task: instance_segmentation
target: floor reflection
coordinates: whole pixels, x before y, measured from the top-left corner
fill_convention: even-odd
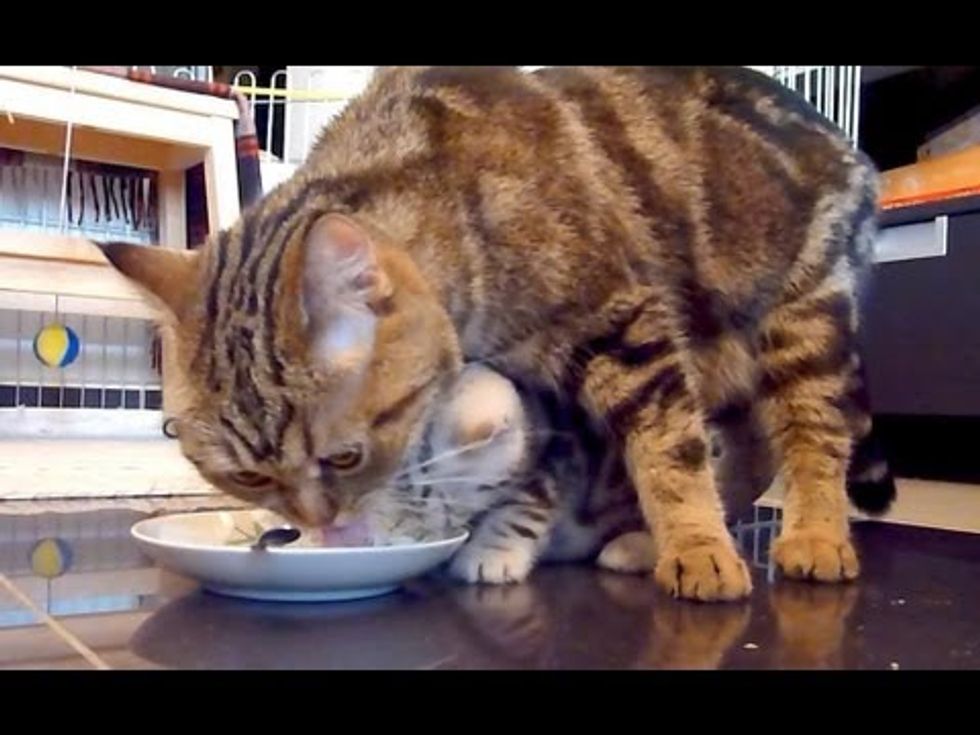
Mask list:
[[[410,591],[368,600],[323,604],[255,602],[227,598],[199,591],[167,604],[150,617],[134,634],[130,645],[134,653],[157,664],[180,669],[409,669],[438,667],[456,656],[457,636],[444,626],[432,626],[432,621],[445,616],[446,597]]]
[[[41,611],[53,616],[113,666],[195,669],[654,669],[778,668],[789,669],[932,667],[975,668],[980,644],[976,615],[980,541],[977,536],[859,523],[854,530],[865,569],[860,582],[848,585],[825,585],[779,580],[767,550],[780,525],[778,512],[761,508],[732,531],[751,567],[756,593],[744,603],[704,604],[677,601],[659,592],[648,578],[603,572],[584,566],[544,566],[526,584],[502,587],[460,585],[438,577],[417,581],[395,595],[370,600],[328,604],[261,603],[225,598],[200,591],[194,583],[160,569],[141,554],[129,535],[130,526],[146,514],[126,509],[94,512],[0,516],[0,571]],[[57,661],[66,649],[36,615],[15,600],[0,593],[0,650],[17,652],[0,658],[0,667],[31,661]]]

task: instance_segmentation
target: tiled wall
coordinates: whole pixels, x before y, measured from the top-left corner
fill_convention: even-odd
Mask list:
[[[19,406],[158,409],[161,403],[160,378],[154,365],[152,324],[144,320],[71,314],[62,314],[0,309],[0,408]],[[48,368],[33,353],[33,339],[42,326],[58,320],[75,331],[80,341],[80,356],[67,368]]]

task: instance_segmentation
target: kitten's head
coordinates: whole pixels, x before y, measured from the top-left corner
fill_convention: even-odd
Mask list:
[[[230,230],[220,233],[199,251],[186,252],[113,243],[101,246],[113,266],[141,287],[164,315],[165,348],[172,348],[167,381],[183,452],[209,481],[228,493],[276,511],[300,524],[329,524],[339,512],[353,511],[366,494],[389,481],[421,438],[426,421],[454,381],[461,363],[457,338],[447,314],[410,258],[381,234],[347,216],[321,212],[297,214],[282,222],[274,210],[264,217],[260,209],[249,212]]]
[[[522,469],[529,450],[530,433],[523,400],[513,383],[504,376],[485,366],[474,363],[466,366],[443,403],[430,419],[431,466],[428,474],[443,478],[465,478],[466,484],[476,486],[495,483],[509,478]]]
[[[408,457],[399,481],[374,496],[367,508],[367,519],[373,528],[388,531],[396,526],[408,535],[417,537],[456,529],[468,523],[500,498],[500,493],[514,485],[531,462],[533,437],[522,396],[511,381],[489,368],[473,363],[466,366],[438,407],[428,415],[424,438],[415,455]]]

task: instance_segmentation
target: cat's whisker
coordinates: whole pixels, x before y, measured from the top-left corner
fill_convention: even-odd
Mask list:
[[[413,497],[398,496],[385,500],[384,502],[396,503],[401,505],[408,506],[415,504],[436,504],[449,505],[462,508],[465,507],[480,508],[485,507],[486,503],[476,502],[467,502],[451,496],[440,495],[436,496],[423,497],[419,496]]]
[[[394,476],[394,480],[404,479],[413,472],[423,469],[447,460],[484,447],[491,443],[510,430],[513,427],[506,427],[495,432],[489,437],[460,447],[452,450],[448,450],[425,461],[404,468]],[[575,438],[576,434],[571,431],[565,431],[542,429],[524,429],[525,437],[551,437],[560,436]]]
[[[441,509],[472,511],[480,511],[486,508],[486,503],[466,503],[445,496],[431,497],[425,498],[418,497],[412,498],[399,497],[387,499],[378,505],[380,510],[387,507],[415,509],[423,508],[427,506],[437,506]]]
[[[401,479],[414,472],[446,460],[484,447],[491,443],[507,429],[495,432],[488,437],[436,455],[422,462],[411,465],[403,469],[394,476],[394,479]]]
[[[464,519],[473,515],[481,509],[475,508],[444,506],[434,506],[429,505],[420,507],[410,506],[406,507],[396,506],[379,509],[378,516],[402,517],[413,514],[424,519],[442,520],[447,516],[454,516]]]
[[[443,477],[427,478],[412,482],[410,487],[421,487],[434,486],[444,484],[455,483],[459,484],[466,483],[477,486],[482,485],[490,485],[508,480],[508,476],[487,477],[473,476],[453,476],[449,477]]]
[[[416,509],[420,506],[437,506],[441,509],[446,509],[466,511],[480,511],[486,508],[487,502],[467,502],[453,495],[441,495],[425,497],[416,495],[411,496],[393,491],[389,488],[389,492],[377,492],[364,497],[355,504],[355,513],[369,513],[377,511],[383,511],[391,507],[399,508]]]

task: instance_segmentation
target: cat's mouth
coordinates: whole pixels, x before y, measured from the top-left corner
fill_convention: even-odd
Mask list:
[[[318,526],[310,532],[312,537],[318,545],[335,547],[366,546],[372,545],[375,540],[373,530],[367,520],[363,518],[342,518],[339,514],[330,524]]]

